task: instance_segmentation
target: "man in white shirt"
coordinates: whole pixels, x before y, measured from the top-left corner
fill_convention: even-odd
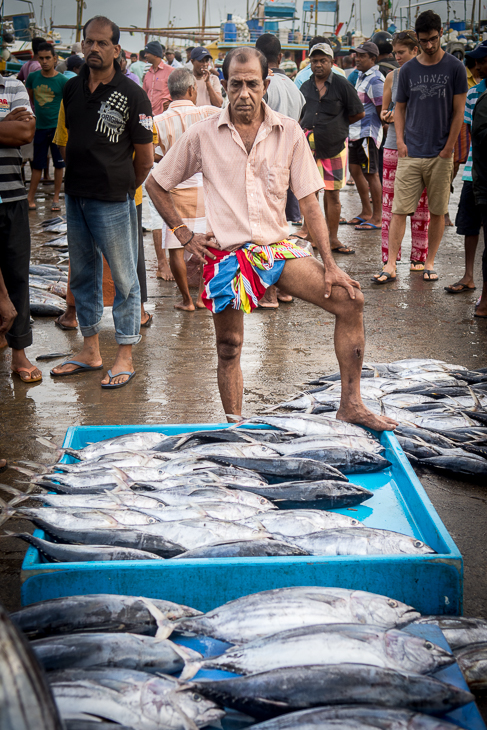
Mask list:
[[[223,100],[219,78],[211,73],[209,67],[209,63],[212,57],[208,50],[204,47],[196,47],[191,52],[191,60],[193,67],[193,73],[195,77],[197,93],[196,106],[209,106],[222,107]]]
[[[174,68],[179,68],[183,66],[183,64],[178,61],[175,56],[175,53],[173,49],[167,49],[165,55],[167,64],[173,67]]]

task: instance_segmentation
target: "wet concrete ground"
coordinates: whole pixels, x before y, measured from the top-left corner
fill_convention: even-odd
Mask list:
[[[127,387],[110,392],[100,389],[101,372],[55,380],[49,377],[49,369],[59,362],[39,363],[45,377],[42,383],[28,386],[10,376],[10,356],[7,349],[0,351],[0,450],[3,458],[51,462],[54,454],[35,440],[38,435],[52,438],[60,446],[68,426],[98,424],[137,424],[223,422],[223,414],[216,383],[216,360],[212,319],[208,310],[185,313],[172,308],[179,296],[175,284],[155,279],[156,262],[150,233],[145,235],[149,296],[147,310],[155,315],[151,328],[142,330],[142,340],[133,353],[137,376]],[[437,260],[438,283],[425,283],[419,273],[409,273],[409,241],[405,242],[397,281],[384,287],[373,286],[369,279],[380,267],[380,232],[357,232],[350,226],[341,226],[342,243],[354,245],[357,255],[337,257],[341,266],[362,284],[366,299],[365,319],[367,336],[366,361],[387,361],[411,357],[434,357],[473,368],[487,365],[487,320],[473,319],[474,303],[481,290],[480,243],[475,268],[477,292],[453,296],[445,294],[443,286],[458,280],[463,272],[463,241],[452,227],[446,230]],[[291,304],[281,304],[279,310],[258,310],[246,319],[245,343],[242,362],[245,385],[244,415],[256,413],[298,391],[311,377],[338,369],[333,348],[333,317],[299,300]],[[486,568],[487,494],[484,488],[426,473],[419,477],[465,559],[465,615],[487,617],[487,572]],[[20,569],[25,545],[12,537],[0,539],[0,599],[10,611],[20,606]],[[30,358],[50,352],[76,352],[82,342],[79,332],[63,332],[54,326],[53,318],[37,318],[34,325],[34,345],[27,351]],[[34,263],[57,263],[56,251],[40,244],[50,237],[35,226],[42,220],[53,217],[50,208],[52,198],[38,199],[38,211],[31,215]],[[107,310],[100,338],[105,367],[111,366],[116,348],[111,317]],[[343,214],[349,218],[360,211],[356,189],[348,187],[342,193]],[[2,482],[17,485],[26,478],[11,470],[0,476]],[[12,519],[5,526],[11,530],[32,529],[30,523]],[[449,209],[454,217],[461,187],[458,181]]]

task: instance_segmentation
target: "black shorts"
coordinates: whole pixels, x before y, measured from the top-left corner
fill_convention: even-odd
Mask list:
[[[358,140],[349,141],[349,164],[354,164],[359,165],[365,174],[371,174],[378,173],[380,168],[379,159],[379,150],[376,145],[374,139],[370,137],[366,137]]]
[[[476,205],[473,188],[473,183],[470,181],[464,181],[461,193],[458,209],[455,220],[458,235],[467,236],[479,235],[480,229],[482,222],[482,214],[481,207]]]
[[[34,139],[34,154],[32,164],[32,168],[38,170],[44,170],[47,166],[48,154],[49,148],[51,151],[53,163],[55,169],[61,169],[65,167],[65,163],[62,157],[59,149],[57,145],[53,143],[53,139],[56,128],[50,129],[36,129]]]

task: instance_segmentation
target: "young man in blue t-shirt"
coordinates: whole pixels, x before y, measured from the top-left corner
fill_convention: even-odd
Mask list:
[[[68,81],[67,77],[56,71],[57,56],[52,45],[47,42],[39,46],[38,57],[41,69],[30,74],[27,79],[26,84],[31,101],[34,105],[36,120],[36,130],[34,138],[34,157],[32,163],[32,174],[28,197],[29,210],[35,210],[35,194],[42,175],[42,170],[46,169],[48,153],[50,148],[54,167],[54,196],[51,211],[60,211],[59,195],[61,188],[65,163],[61,156],[59,149],[52,141],[56,130],[60,106],[62,99],[64,87]]]
[[[395,115],[395,125],[399,158],[394,187],[394,199],[389,237],[389,259],[382,271],[374,277],[376,283],[386,283],[396,278],[396,258],[404,236],[407,216],[414,213],[423,190],[427,189],[430,220],[428,235],[428,254],[423,273],[423,281],[436,281],[438,276],[434,269],[434,263],[444,230],[444,216],[447,212],[453,171],[453,158],[454,146],[462,125],[467,91],[467,81],[465,67],[456,57],[443,51],[441,47],[442,26],[441,17],[429,10],[419,15],[414,25],[422,53],[402,66],[399,77]]]

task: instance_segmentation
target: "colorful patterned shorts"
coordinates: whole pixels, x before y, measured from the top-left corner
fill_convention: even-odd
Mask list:
[[[328,159],[320,159],[316,157],[315,148],[314,133],[310,130],[303,130],[307,139],[314,157],[320,174],[324,183],[325,190],[341,190],[345,185],[347,181],[348,165],[348,140],[346,140],[344,149],[337,155]]]
[[[203,274],[205,287],[202,296],[205,306],[214,313],[221,312],[229,306],[236,310],[241,309],[247,314],[257,307],[267,288],[278,281],[287,259],[309,257],[310,253],[288,240],[264,246],[248,243],[233,253],[209,247],[209,251],[216,256],[216,260],[207,260]]]

